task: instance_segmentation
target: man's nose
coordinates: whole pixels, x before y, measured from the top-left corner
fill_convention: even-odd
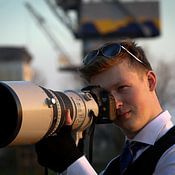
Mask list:
[[[118,109],[122,107],[123,106],[123,102],[121,96],[114,91],[111,92],[111,93],[114,97],[116,105],[116,109]]]

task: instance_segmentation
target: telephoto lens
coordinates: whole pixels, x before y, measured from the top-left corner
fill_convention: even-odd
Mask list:
[[[66,116],[66,110],[69,109],[70,111],[70,115],[72,118],[72,128],[75,132],[82,131],[90,127],[94,120],[96,124],[113,122],[116,116],[115,101],[114,97],[108,92],[102,88],[98,86],[89,86],[84,88],[79,92],[71,90],[67,90],[63,92],[59,91],[55,91],[36,85],[31,82],[27,81],[0,81],[0,101],[1,111],[0,134],[0,147],[4,147],[10,145],[15,145],[34,144],[42,139],[42,138],[47,137],[59,132],[60,129],[64,124]]]
[[[70,114],[73,120],[72,129],[76,131],[80,131],[85,129],[91,125],[94,116],[98,117],[98,105],[89,92],[80,92],[80,93],[70,90],[64,92],[54,91],[38,86],[30,82],[24,81],[0,81],[0,99],[1,111],[0,134],[0,147],[4,147],[10,145],[17,145],[34,144],[43,138],[51,135],[58,131],[63,126],[65,119],[65,109],[70,109]]]

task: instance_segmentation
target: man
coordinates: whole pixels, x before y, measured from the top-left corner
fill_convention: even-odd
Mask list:
[[[90,52],[83,60],[83,65],[80,71],[84,77],[88,81],[90,85],[99,85],[104,88],[114,96],[116,104],[116,118],[114,122],[123,132],[126,136],[126,145],[141,145],[139,150],[134,152],[130,146],[126,156],[131,154],[129,163],[127,158],[123,156],[127,153],[123,152],[119,157],[113,159],[107,166],[101,174],[108,175],[118,174],[125,175],[147,175],[151,174],[158,175],[172,175],[175,171],[175,133],[169,112],[163,110],[158,99],[156,91],[157,80],[156,76],[141,47],[138,46],[133,42],[129,40],[123,40],[123,41],[106,44],[98,49]],[[58,138],[50,140],[44,140],[37,144],[36,148],[38,156],[38,160],[41,165],[46,166],[55,171],[64,172],[67,168],[67,174],[74,175],[95,175],[96,173],[85,157],[76,147],[73,140],[70,145],[71,138],[69,132],[64,131],[58,134]],[[69,112],[67,114],[67,125],[71,124]],[[66,143],[72,148],[66,148],[65,144],[66,140],[70,140]],[[67,151],[68,154],[59,154]],[[62,162],[64,158],[68,160]],[[68,136],[64,136],[66,132]],[[53,150],[53,145],[55,146]]]

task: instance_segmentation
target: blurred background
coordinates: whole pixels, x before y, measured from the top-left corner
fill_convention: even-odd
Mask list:
[[[0,80],[18,80],[31,81],[37,84],[53,90],[62,91],[70,89],[75,90],[81,89],[85,84],[78,74],[77,69],[81,64],[81,60],[88,51],[108,41],[114,41],[123,38],[131,38],[144,48],[148,59],[153,63],[153,67],[159,76],[159,82],[158,94],[164,108],[168,109],[171,114],[175,116],[175,112],[174,108],[175,104],[175,78],[174,80],[175,52],[174,44],[175,36],[175,1],[173,0],[114,0],[32,0],[0,0]],[[7,175],[40,175],[44,174],[43,168],[38,165],[33,145],[27,145],[25,146],[18,146],[0,149],[0,174]],[[97,125],[94,139],[93,166],[99,172],[103,169],[109,160],[120,152],[124,138],[120,130],[111,124],[109,125]],[[55,174],[50,171],[49,174]]]

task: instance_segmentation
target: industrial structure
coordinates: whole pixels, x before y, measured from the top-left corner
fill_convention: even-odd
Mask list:
[[[147,38],[156,37],[160,36],[161,32],[160,11],[159,5],[159,1],[139,1],[105,0],[67,0],[64,1],[60,0],[45,0],[48,5],[53,13],[57,18],[72,34],[77,40],[81,40],[83,47],[82,54],[85,55],[88,51],[105,42],[108,41],[116,40],[120,38]],[[68,71],[77,70],[73,63],[70,65],[61,66],[61,70]]]

